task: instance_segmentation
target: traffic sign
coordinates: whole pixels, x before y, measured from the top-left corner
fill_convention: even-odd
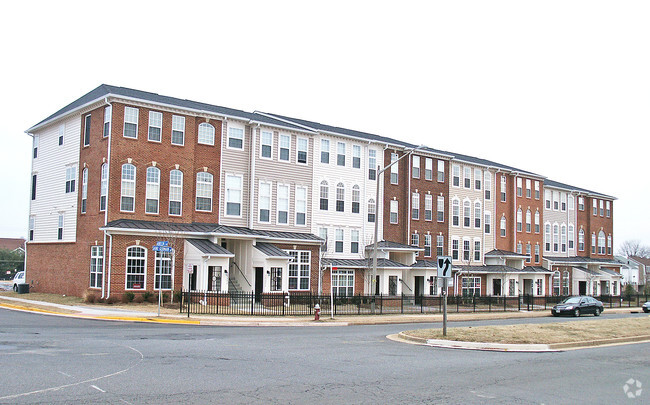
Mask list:
[[[444,278],[450,278],[451,276],[452,261],[450,256],[437,256],[437,277]]]
[[[158,252],[163,252],[170,253],[174,250],[171,247],[167,246],[161,246],[155,245],[157,246],[153,246],[152,250]]]
[[[167,241],[158,241],[155,246],[158,246],[165,247],[169,246],[169,242]]]

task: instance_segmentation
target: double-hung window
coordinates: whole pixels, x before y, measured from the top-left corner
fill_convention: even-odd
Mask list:
[[[155,269],[154,290],[170,290],[172,287],[172,252],[155,252]]]
[[[489,211],[485,211],[484,216],[484,230],[485,234],[490,234],[491,232],[491,212]]]
[[[106,106],[104,110],[104,118],[103,133],[103,137],[108,137],[110,134],[111,130],[112,110],[112,106]]]
[[[526,219],[525,217],[526,223],[526,232],[530,233],[532,230],[532,214],[529,208],[526,213]]]
[[[271,197],[271,192],[272,182],[260,182],[258,197],[259,214],[258,219],[259,222],[270,223]]]
[[[563,224],[561,227],[561,252],[566,252],[567,246],[567,229],[566,225]]]
[[[277,186],[277,224],[289,224],[289,185],[279,184]]]
[[[156,167],[148,167],[146,173],[146,203],[145,212],[151,214],[158,214],[159,210],[160,179],[160,170]]]
[[[30,216],[29,221],[28,230],[29,236],[28,234],[29,241],[33,241],[34,239],[35,219],[35,217],[34,216]]]
[[[91,246],[91,252],[90,275],[90,288],[101,288],[102,284],[103,272],[103,246]]]
[[[328,210],[329,192],[329,188],[328,183],[326,180],[322,180],[320,184],[320,209],[323,210]]]
[[[345,143],[341,142],[337,142],[337,165],[340,166],[345,166],[346,162],[345,163],[346,157],[346,147]]]
[[[184,145],[185,123],[185,117],[173,115],[172,118],[172,125],[171,144],[176,145],[180,145],[180,146]]]
[[[399,170],[399,163],[395,163],[397,162],[399,158],[397,153],[391,153],[391,161],[392,165],[390,169],[390,183],[395,185],[398,184]]]
[[[60,213],[58,217],[57,239],[58,240],[63,240],[64,222],[64,214],[62,213]]]
[[[500,186],[501,202],[506,202],[506,178],[505,176],[501,176]]]
[[[611,203],[610,201],[606,201],[606,207],[605,205],[606,213],[606,217],[608,217],[608,219],[611,215]]]
[[[343,183],[338,183],[336,189],[336,211],[339,212],[344,212],[344,208],[345,202],[344,203],[345,192],[345,188]]]
[[[273,137],[273,132],[271,131],[262,130],[260,136],[261,140],[260,155],[261,158],[272,159]]]
[[[343,253],[344,243],[344,230],[339,228],[335,230],[335,252],[339,253]]]
[[[374,199],[370,198],[368,202],[368,222],[374,223],[376,219],[376,207]]]
[[[463,221],[464,219],[463,226],[466,227],[470,227],[471,221],[471,202],[468,200],[464,200],[463,205]]]
[[[350,231],[351,243],[351,248],[350,252],[353,253],[359,253],[359,231],[357,230],[352,230]]]
[[[75,192],[76,174],[76,166],[68,166],[70,167],[66,167],[66,172],[65,193],[70,193]]]
[[[295,206],[296,214],[295,225],[306,225],[307,198],[307,187],[296,186],[295,195]]]
[[[436,239],[437,241],[436,246],[437,244],[437,249],[436,254],[437,252],[437,256],[442,256],[444,251],[444,236],[442,235],[437,235]]]
[[[471,172],[472,172],[470,167],[464,167],[464,178],[463,176],[464,184],[464,188],[468,188],[467,189],[471,188]]]
[[[228,147],[235,149],[243,149],[244,133],[244,129],[239,127],[230,126],[228,129]]]
[[[444,196],[438,196],[437,199],[437,222],[444,222],[445,218],[444,219],[445,203]]]
[[[535,217],[535,233],[539,233],[540,231],[540,214],[538,210],[536,210]]]
[[[396,200],[391,200],[390,203],[390,213],[389,220],[391,224],[397,224],[398,222],[398,201]]]
[[[196,211],[212,211],[213,180],[213,175],[207,172],[198,172],[196,178]]]
[[[417,220],[419,220],[420,204],[420,198],[419,193],[412,193],[412,198],[411,202],[412,208],[411,206],[412,212],[412,219]]]
[[[89,114],[85,116],[84,123],[84,146],[88,146],[90,145],[90,141],[91,121],[91,114]]]
[[[458,260],[459,258],[459,239],[457,238],[453,238],[452,241],[452,245],[451,249],[452,255],[452,260]]]
[[[415,178],[420,178],[420,156],[412,156],[412,177]]]
[[[368,151],[369,156],[368,165],[368,179],[371,180],[375,180],[376,178],[377,167],[376,156],[376,150],[370,149]]]
[[[419,239],[420,241],[419,234],[416,232],[411,235],[411,240],[410,245],[413,246],[419,247]]]
[[[480,239],[475,239],[474,242],[474,260],[478,262],[482,261],[481,260],[481,243]]]
[[[457,199],[453,199],[452,202],[452,225],[455,226],[459,226],[460,210],[460,201]]]
[[[200,144],[211,145],[215,145],[215,128],[210,124],[205,122],[200,124],[199,125],[198,129],[197,142]]]
[[[321,139],[321,163],[328,164],[329,164],[330,154],[330,140],[328,139]]]
[[[440,182],[444,182],[445,180],[445,165],[443,160],[438,160],[437,167],[438,167],[437,172],[437,181]]]
[[[125,107],[124,120],[124,130],[123,135],[124,137],[136,139],[138,131],[138,123],[139,111],[137,108],[129,107]]]
[[[424,237],[424,256],[427,257],[431,257],[431,248],[432,238],[431,234],[425,234]]]
[[[425,176],[425,180],[427,180],[431,181],[432,179],[433,171],[432,173],[433,160],[430,158],[425,158],[425,172],[424,170]]]
[[[86,213],[87,205],[87,199],[88,177],[88,168],[84,168],[82,172],[82,194],[81,207],[81,211],[82,213]]]
[[[352,213],[359,213],[360,211],[360,189],[358,185],[354,185],[352,188]]]
[[[455,187],[460,187],[460,170],[461,170],[459,165],[453,165],[452,168],[452,185]]]
[[[530,179],[526,179],[526,196],[527,198],[531,198],[531,181]]]
[[[484,195],[486,200],[491,200],[491,190],[492,176],[490,172],[486,171],[484,175]]]
[[[350,297],[354,295],[354,270],[337,270],[332,272],[332,282],[333,294],[338,297]]]
[[[516,182],[516,189],[517,197],[522,197],[523,195],[523,179],[519,177],[517,177]]]
[[[283,134],[279,134],[279,155],[278,159],[281,161],[290,162],[291,135]]]
[[[352,167],[355,168],[360,168],[361,156],[361,147],[358,145],[353,145],[352,148],[352,156],[353,154],[352,161]]]
[[[297,163],[303,164],[307,164],[308,149],[309,141],[307,138],[298,138],[297,141]]]
[[[101,172],[100,177],[101,175],[100,196],[100,211],[105,211],[106,209],[107,198],[108,190],[108,164],[104,163],[101,167]]]
[[[148,141],[161,142],[162,126],[162,112],[150,111],[149,114]]]
[[[134,165],[126,163],[122,166],[121,181],[121,192],[120,211],[134,212],[135,187],[136,169]]]
[[[516,218],[516,224],[517,232],[522,232],[522,224],[523,220],[522,216],[523,216],[522,210],[520,207],[517,211]]]
[[[474,204],[474,227],[480,230],[481,226],[482,210],[481,203],[477,200]]]
[[[126,289],[133,289],[144,290],[146,287],[145,283],[146,267],[146,260],[147,252],[145,248],[140,246],[132,246],[127,248],[126,261]]]
[[[226,215],[231,216],[241,216],[242,214],[241,210],[242,200],[242,177],[237,175],[226,175]]]
[[[507,236],[506,235],[506,219],[503,215],[500,221],[500,235],[503,237]]]
[[[425,195],[424,214],[424,218],[427,222],[432,220],[433,197],[430,193]]]
[[[31,200],[35,200],[36,198],[36,194],[37,178],[37,174],[32,174],[31,194]]]
[[[33,159],[35,159],[39,156],[38,155],[39,137],[38,136],[34,136],[33,139]]]
[[[481,185],[483,178],[483,174],[481,169],[476,168],[475,170],[474,168],[474,189],[477,190],[481,190]]]
[[[177,216],[182,214],[182,205],[183,183],[183,173],[179,170],[174,169],[170,171],[169,201],[169,215],[173,215]]]
[[[539,200],[540,198],[540,183],[539,181],[535,181],[534,185],[535,193],[535,199]]]

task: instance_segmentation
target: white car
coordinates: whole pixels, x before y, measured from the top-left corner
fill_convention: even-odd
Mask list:
[[[649,313],[650,311],[650,301],[643,303],[642,309],[645,313]]]
[[[16,273],[13,279],[13,291],[17,293],[18,288],[18,284],[22,284],[25,283],[25,271],[21,271],[17,273]]]

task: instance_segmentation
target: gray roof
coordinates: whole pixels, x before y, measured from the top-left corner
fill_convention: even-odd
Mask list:
[[[523,254],[521,254],[504,250],[498,249],[494,249],[489,252],[485,253],[486,258],[487,257],[494,257],[505,256],[512,257],[527,258],[530,256]]]
[[[551,273],[546,269],[529,266],[522,269],[518,269],[513,267],[502,265],[483,265],[481,266],[464,266],[454,267],[455,269],[460,268],[462,272],[475,273],[483,273],[487,274],[492,273],[517,273],[521,274],[532,273],[546,272]]]
[[[497,168],[519,173],[524,174],[543,179],[545,179],[545,177],[541,175],[531,172],[489,160],[458,153],[438,150],[431,148],[426,148],[425,150],[431,151],[431,152],[444,155],[449,155],[453,156],[453,159],[462,161],[481,166]]]
[[[225,248],[219,245],[215,244],[210,241],[206,239],[187,239],[185,240],[200,251],[200,252],[210,256],[229,256],[231,257],[235,255],[229,251]]]
[[[328,266],[348,268],[372,268],[372,259],[343,259],[329,258],[325,258],[321,261],[323,265]],[[377,268],[408,268],[411,267],[404,264],[387,259],[382,258],[378,258],[377,263]]]
[[[544,260],[561,263],[576,264],[589,264],[587,263],[596,264],[601,264],[605,265],[608,264],[612,265],[621,266],[621,263],[613,259],[596,258],[592,258],[579,256],[565,257],[561,257],[545,256]]]
[[[108,230],[112,228],[135,230],[204,234],[205,236],[214,235],[225,235],[248,236],[252,238],[297,240],[307,242],[324,242],[321,238],[309,233],[305,233],[278,231],[252,230],[244,227],[236,227],[207,223],[175,223],[126,219],[119,219],[109,222],[106,226],[101,228]]]
[[[271,244],[258,242],[254,247],[259,251],[265,255],[271,257],[281,257],[289,259],[291,256],[283,250]]]
[[[608,198],[614,200],[617,198],[610,196],[604,194],[589,190],[582,188],[569,185],[552,180],[547,179],[544,181],[544,185],[550,187],[563,189],[569,191],[574,191],[587,194],[592,194],[597,195],[601,197]]]
[[[383,240],[378,242],[378,249],[391,250],[404,250],[419,251],[423,251],[424,249],[417,246],[408,245],[396,242]],[[375,245],[371,243],[364,248],[367,250],[373,250]]]
[[[432,260],[418,260],[410,267],[417,268],[433,268],[437,269],[437,262]]]
[[[273,126],[277,126],[304,131],[306,130],[301,126],[281,121],[265,115],[247,112],[240,110],[184,99],[160,95],[155,93],[122,87],[103,84],[79,98],[33,126],[30,130],[56,117],[67,113],[87,104],[108,96],[119,96],[137,99],[159,104],[164,104],[188,109],[208,112],[213,114],[239,118],[246,120],[268,124]]]

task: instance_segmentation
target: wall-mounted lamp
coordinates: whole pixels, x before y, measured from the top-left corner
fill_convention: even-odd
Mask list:
[[[270,275],[270,270],[267,270],[266,274],[267,272],[267,275]]]
[[[224,269],[224,274],[228,274],[228,270],[226,269]]]

